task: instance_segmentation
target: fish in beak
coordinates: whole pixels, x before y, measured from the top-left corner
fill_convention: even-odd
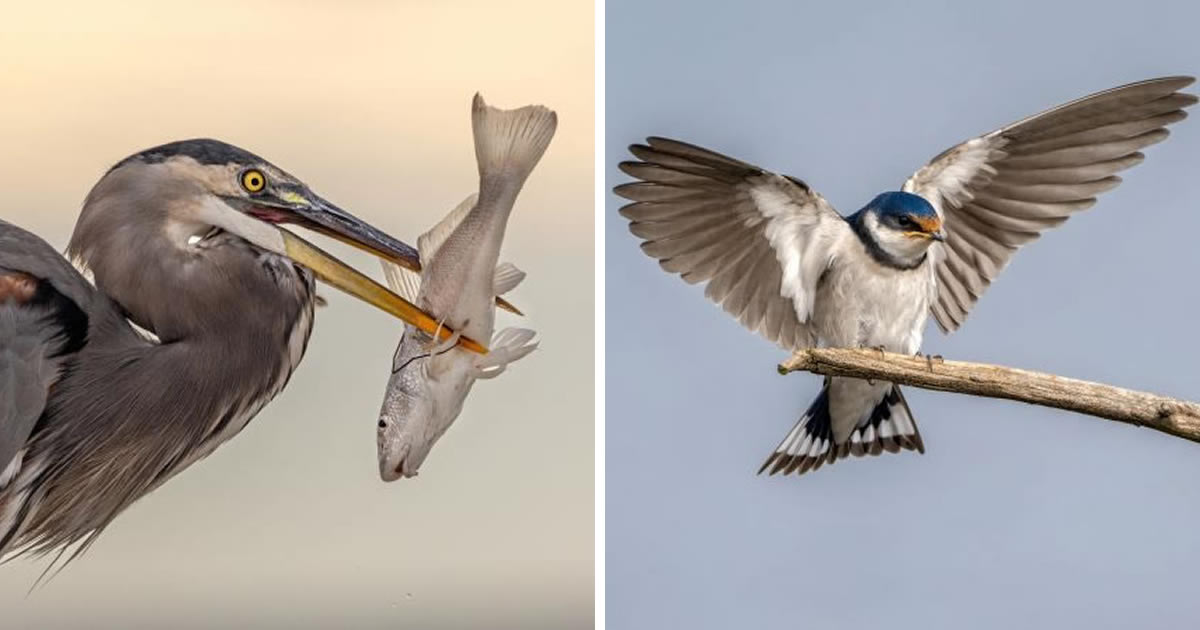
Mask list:
[[[422,272],[422,264],[417,250],[353,216],[309,191],[293,189],[280,194],[278,209],[286,210],[291,215],[281,214],[281,222],[297,224],[318,233],[366,252],[405,269],[418,273]],[[517,315],[524,315],[521,311],[502,297],[497,296],[495,301],[498,307]]]
[[[278,234],[263,235],[261,230],[243,225],[233,231],[306,267],[321,281],[387,312],[437,339],[444,340],[451,338],[454,332],[408,300],[394,293],[313,244],[279,226],[283,224],[293,224],[336,239],[404,268],[416,270],[421,268],[417,250],[379,230],[300,186],[291,186],[275,194],[255,197],[225,200],[242,211],[243,216],[275,226]],[[473,339],[460,336],[457,344],[475,353],[486,354],[487,348]]]

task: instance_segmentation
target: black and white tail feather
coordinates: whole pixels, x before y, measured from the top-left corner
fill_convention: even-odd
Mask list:
[[[909,407],[899,387],[893,384],[881,401],[875,405],[868,417],[855,428],[847,440],[841,444],[836,444],[834,439],[829,397],[830,378],[827,377],[819,394],[802,417],[759,469],[759,475],[769,469],[769,474],[802,474],[819,468],[823,465],[850,456],[878,455],[884,452],[895,453],[905,449],[924,453],[924,445]]]

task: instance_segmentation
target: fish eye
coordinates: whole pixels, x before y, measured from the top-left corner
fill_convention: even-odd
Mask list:
[[[248,169],[242,173],[240,180],[242,186],[247,192],[254,193],[260,192],[265,188],[266,182],[266,178],[262,171],[255,169]]]
[[[378,426],[381,430],[382,429],[386,428],[387,424],[385,420],[382,417],[378,422]]]

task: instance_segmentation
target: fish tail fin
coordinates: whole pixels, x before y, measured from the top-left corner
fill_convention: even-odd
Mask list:
[[[805,413],[758,471],[760,474],[769,469],[769,474],[801,474],[848,456],[878,455],[884,452],[895,453],[905,449],[924,453],[924,446],[910,409],[899,387],[893,384],[873,407],[864,424],[855,428],[845,443],[837,444],[834,439],[829,400],[830,379],[826,379],[821,391]]]
[[[487,197],[487,187],[498,185],[519,189],[545,152],[556,130],[558,116],[551,110],[541,105],[532,105],[510,110],[503,110],[487,105],[478,92],[474,98],[472,109],[472,121],[477,161],[481,180],[481,197]]]
[[[493,336],[488,354],[479,357],[476,362],[476,377],[482,379],[493,378],[504,372],[508,365],[528,355],[538,347],[538,342],[533,341],[536,332],[529,329],[508,327],[498,332]]]

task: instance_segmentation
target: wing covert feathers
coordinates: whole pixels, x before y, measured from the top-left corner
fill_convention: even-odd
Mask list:
[[[645,144],[631,145],[630,152],[639,160],[620,163],[621,170],[638,181],[615,186],[614,193],[632,202],[619,209],[633,234],[643,240],[642,251],[659,262],[661,268],[691,284],[705,283],[705,295],[746,327],[788,349],[806,348],[816,342],[810,322],[818,279],[833,262],[842,237],[852,236],[848,226],[823,198],[798,179],[773,173],[742,161],[679,141],[651,136]]]

